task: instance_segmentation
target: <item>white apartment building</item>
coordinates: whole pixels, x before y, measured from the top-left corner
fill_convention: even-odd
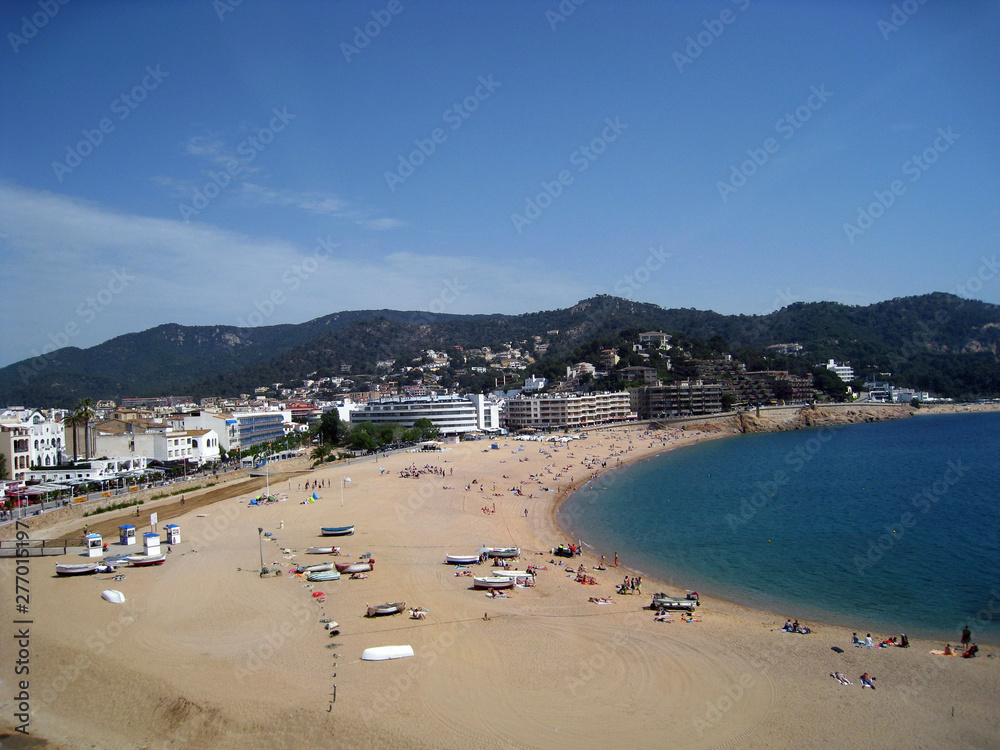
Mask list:
[[[102,455],[112,455],[126,457],[138,457],[165,462],[187,460],[196,461],[199,465],[220,460],[220,443],[218,434],[209,429],[176,431],[165,426],[161,429],[154,428],[139,432],[127,432],[116,434],[97,433],[97,454]]]
[[[527,429],[574,428],[634,420],[637,416],[630,406],[630,397],[626,391],[612,393],[522,395],[509,399],[506,404],[506,425],[509,430]]]
[[[186,430],[214,430],[218,436],[220,448],[228,452],[234,450],[242,450],[257,444],[269,442],[282,438],[286,433],[286,424],[291,424],[291,410],[234,409],[230,412],[223,412],[204,410],[197,411],[184,415],[182,427]]]
[[[826,365],[827,369],[831,370],[840,377],[843,382],[849,382],[855,379],[853,368],[849,366],[836,363],[835,359],[830,359]]]
[[[18,421],[12,420],[8,422],[0,422],[0,453],[6,457],[6,478],[17,481],[26,479],[31,466],[30,457],[30,427]]]
[[[438,428],[442,435],[453,435],[483,430],[480,424],[480,414],[489,412],[491,420],[495,418],[497,428],[499,428],[499,406],[495,413],[483,403],[479,405],[470,397],[455,395],[445,395],[426,398],[397,398],[370,400],[351,412],[352,423],[366,422],[398,424],[407,428],[412,427],[415,421],[423,418],[428,419]]]
[[[11,424],[19,423],[29,427],[30,438],[29,445],[29,466],[45,467],[58,465],[64,448],[64,427],[62,421],[57,421],[39,410],[15,407],[0,413],[0,421]]]

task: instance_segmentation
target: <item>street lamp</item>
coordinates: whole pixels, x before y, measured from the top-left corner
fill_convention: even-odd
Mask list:
[[[263,577],[269,572],[264,566],[264,562],[262,548],[262,539],[263,527],[258,527],[259,539],[260,559],[261,563],[260,576]]]

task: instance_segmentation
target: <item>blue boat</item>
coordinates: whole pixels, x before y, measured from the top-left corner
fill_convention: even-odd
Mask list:
[[[322,536],[335,536],[352,535],[355,528],[353,524],[349,526],[335,527],[321,527],[321,532]]]

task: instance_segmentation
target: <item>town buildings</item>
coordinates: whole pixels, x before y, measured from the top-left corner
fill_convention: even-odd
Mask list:
[[[506,424],[508,430],[536,429],[577,428],[635,420],[637,415],[631,407],[629,394],[625,392],[608,393],[561,393],[530,395],[524,394],[509,399],[506,404]]]

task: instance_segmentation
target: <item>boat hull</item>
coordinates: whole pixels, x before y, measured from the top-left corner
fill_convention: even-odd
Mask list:
[[[695,599],[681,598],[661,596],[653,596],[650,608],[656,610],[685,610],[692,611],[699,605],[699,601]]]
[[[56,574],[60,576],[73,576],[88,575],[96,573],[101,566],[98,564],[70,564],[66,565],[60,564],[56,564]]]
[[[479,563],[479,555],[446,555],[446,564],[463,565],[467,565]]]
[[[340,547],[311,547],[306,550],[306,554],[330,554],[335,555],[339,554]]]
[[[519,557],[520,553],[520,549],[515,547],[513,548],[489,548],[487,553],[489,557],[505,559],[511,559]]]
[[[350,574],[362,572],[368,572],[374,570],[374,560],[363,563],[335,563],[336,569],[343,574]]]
[[[137,555],[135,556],[129,556],[127,559],[129,564],[134,567],[145,567],[163,564],[166,559],[166,555],[157,555],[149,556]]]
[[[319,571],[307,573],[306,577],[309,582],[322,582],[339,580],[341,576],[340,572],[335,570],[328,570],[326,571]]]
[[[373,617],[384,615],[389,615],[401,613],[405,608],[405,602],[399,602],[395,603],[389,603],[378,605],[368,605],[366,616]]]
[[[353,535],[355,528],[352,524],[351,526],[341,527],[321,527],[321,536],[336,536]]]
[[[477,589],[501,589],[512,588],[515,584],[515,579],[510,577],[496,576],[491,577],[474,577],[473,582],[473,587]]]

